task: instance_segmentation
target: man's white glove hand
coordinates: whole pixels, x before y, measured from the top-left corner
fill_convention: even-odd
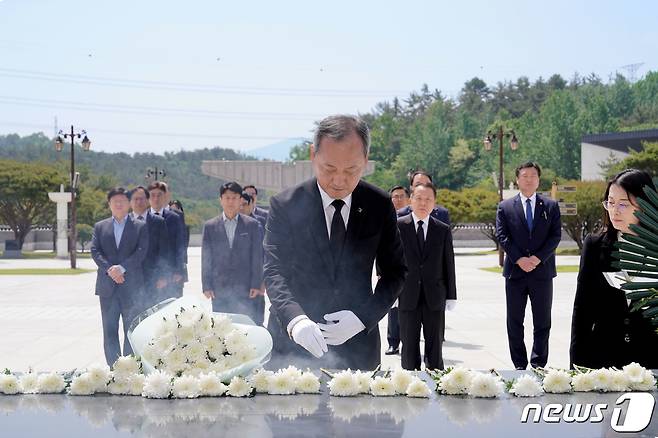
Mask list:
[[[317,358],[319,358],[329,350],[318,325],[310,319],[306,318],[301,320],[294,325],[291,330],[291,339],[308,351]]]
[[[446,310],[448,311],[452,311],[456,308],[457,302],[457,300],[455,299],[447,299],[446,302]]]
[[[358,317],[351,311],[347,310],[343,310],[334,313],[323,315],[328,324],[319,323],[318,325],[322,331],[325,340],[328,345],[340,345],[342,344],[360,332],[365,329],[365,327]]]

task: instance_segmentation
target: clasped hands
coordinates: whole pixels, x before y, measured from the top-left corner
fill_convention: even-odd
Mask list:
[[[291,329],[291,338],[298,344],[307,350],[314,356],[318,358],[328,351],[327,345],[340,345],[347,341],[366,328],[358,317],[352,311],[346,310],[336,312],[324,315],[324,318],[327,323],[316,323],[309,319],[305,318],[297,322]]]
[[[517,260],[516,264],[525,272],[531,272],[541,263],[540,259],[533,255],[529,257],[522,257]]]
[[[118,284],[123,284],[125,281],[124,275],[123,271],[119,265],[113,265],[108,269],[107,273],[114,282]]]

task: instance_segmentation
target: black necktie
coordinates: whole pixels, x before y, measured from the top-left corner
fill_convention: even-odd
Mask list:
[[[345,224],[341,212],[342,208],[345,204],[344,200],[336,199],[331,204],[335,209],[331,224],[330,242],[330,248],[335,262],[337,263],[341,255],[342,250],[346,234]]]
[[[418,220],[417,238],[419,247],[421,254],[424,250],[424,244],[425,238],[423,228],[423,221],[421,220],[419,222]]]
[[[138,220],[143,221],[144,219],[145,218],[141,215],[140,214],[137,218]]]

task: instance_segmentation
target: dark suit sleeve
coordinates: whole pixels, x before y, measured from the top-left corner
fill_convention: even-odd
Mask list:
[[[137,234],[138,244],[133,253],[119,263],[124,269],[125,267],[127,273],[137,270],[143,270],[143,262],[147,254],[149,241],[147,227],[144,225],[138,227],[138,236]],[[133,226],[137,226],[135,223]]]
[[[250,289],[260,289],[263,279],[263,248],[261,236],[261,225],[256,221],[250,225],[251,249],[251,282]]]
[[[595,321],[595,289],[596,282],[593,277],[596,275],[598,268],[596,261],[596,248],[593,248],[593,243],[591,235],[587,235],[582,250],[572,317],[571,332],[570,357],[570,366],[587,364],[589,356],[588,350],[588,346],[591,345],[592,327]]]
[[[515,264],[523,255],[522,251],[511,241],[511,231],[509,228],[503,205],[502,201],[498,206],[496,220],[496,237],[499,243],[503,248],[512,263]]]
[[[213,290],[212,273],[212,249],[211,251],[212,239],[211,237],[212,229],[209,222],[205,222],[202,232],[202,251],[201,260],[202,270],[201,274],[202,278],[202,290],[204,291]]]
[[[400,294],[407,274],[407,268],[404,256],[402,242],[397,224],[396,213],[391,203],[389,203],[388,211],[383,219],[384,223],[377,250],[376,258],[381,274],[373,293],[364,305],[353,310],[355,314],[365,326],[367,333],[377,327],[379,321],[385,316]]]
[[[452,234],[449,229],[447,230],[443,247],[444,249],[443,259],[444,263],[443,270],[447,293],[446,295],[446,299],[457,299],[456,288],[456,283],[455,264]]]
[[[168,277],[171,272],[171,267],[169,263],[170,257],[170,248],[169,235],[166,222],[165,220],[157,221],[158,225],[158,230],[157,237],[159,248],[158,254],[159,258],[157,265],[158,267],[158,275],[161,277]]]
[[[185,240],[185,226],[183,220],[175,212],[170,215],[176,219],[171,221],[177,229],[176,233],[174,237],[175,239],[172,246],[175,252],[175,269],[176,273],[183,275],[184,274],[185,258],[186,249]]]
[[[549,257],[553,256],[558,246],[561,239],[561,217],[559,207],[556,203],[552,203],[550,210],[549,224],[550,230],[547,238],[543,246],[536,252],[535,256],[540,259],[543,264]]]
[[[292,294],[290,282],[291,282],[292,268],[290,261],[293,260],[292,234],[290,222],[285,213],[285,209],[275,197],[270,200],[271,204],[266,225],[264,244],[265,255],[264,278],[268,297],[284,329],[288,326],[291,320],[298,316],[306,313]]]
[[[101,223],[99,222],[94,225],[94,230],[92,236],[92,242],[90,251],[94,261],[97,265],[103,272],[107,272],[111,266],[111,264],[105,256],[101,243]]]

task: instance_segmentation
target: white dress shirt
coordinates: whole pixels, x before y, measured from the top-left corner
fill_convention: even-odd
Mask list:
[[[331,204],[334,200],[334,198],[331,198],[318,184],[318,188],[321,196],[325,217],[327,229],[328,236],[331,237],[331,225],[335,211],[335,207]],[[349,195],[341,199],[346,203],[341,210],[341,214],[346,228],[347,229],[351,205],[352,194],[350,193]]]
[[[533,193],[530,198],[524,196],[522,193],[519,193],[522,203],[522,207],[527,221],[526,202],[529,198],[530,199],[531,208],[533,213],[533,222],[534,224],[534,220],[536,201],[536,193]]]
[[[417,233],[418,229],[418,223],[421,219],[423,221],[423,225],[424,241],[428,240],[427,239],[428,227],[429,216],[428,216],[424,218],[419,218],[413,211],[412,214],[412,218],[413,220],[416,233]]]

